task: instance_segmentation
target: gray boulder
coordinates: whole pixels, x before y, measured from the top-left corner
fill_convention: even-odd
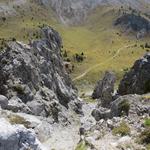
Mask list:
[[[12,42],[8,43],[7,47],[0,55],[0,94],[4,95],[10,99],[9,105],[9,109],[16,112],[19,111],[47,117],[51,115],[55,116],[56,121],[57,119],[58,112],[60,112],[70,108],[69,102],[71,106],[76,108],[76,111],[80,112],[81,107],[78,105],[79,101],[77,97],[77,90],[74,86],[64,67],[63,62],[61,55],[62,40],[58,32],[49,27],[44,27],[42,31],[43,33],[43,38],[40,40],[30,42],[30,44],[26,45],[20,42]],[[13,98],[16,97],[16,100]]]
[[[140,102],[142,99],[142,97],[137,95],[127,95],[123,96],[120,96],[119,98],[112,102],[111,106],[110,110],[111,109],[112,116],[115,117],[123,115],[127,115],[128,117],[128,115],[137,114],[137,107],[142,103]]]
[[[133,94],[142,94],[150,92],[150,53],[146,53],[143,57],[136,61],[133,66],[130,70],[130,71],[126,73],[120,83],[119,87],[118,92],[120,95]]]
[[[123,95],[125,96],[120,96],[119,98],[112,102],[111,107],[111,113],[114,118],[115,115],[115,117],[123,115],[129,116],[130,117],[141,116],[145,114],[148,114],[149,115],[150,106],[150,102],[147,99],[140,95]]]
[[[109,109],[102,108],[98,108],[93,110],[91,115],[95,118],[96,121],[98,121],[102,119],[105,119],[112,118],[111,110]]]
[[[8,101],[8,105],[6,109],[10,110],[14,112],[18,112],[31,113],[32,112],[28,106],[24,103],[23,103],[21,99],[15,96],[13,97]]]
[[[25,150],[29,149],[36,150],[41,150],[43,149],[41,144],[37,139],[34,132],[28,129],[27,129],[21,125],[12,125],[4,119],[2,117],[0,120],[0,150]]]
[[[8,106],[8,101],[7,97],[6,97],[2,95],[0,95],[0,105],[2,109],[6,109]]]
[[[109,119],[114,117],[129,116],[131,118],[136,119],[136,117],[145,115],[145,114],[149,115],[150,107],[150,102],[141,96],[139,95],[123,95],[125,96],[121,96],[112,102],[111,105],[110,109],[108,109],[100,107],[97,108],[92,111],[92,116],[96,119],[94,120],[99,121],[101,119]]]
[[[96,86],[92,95],[92,98],[96,99],[100,99],[101,105],[103,107],[109,108],[110,106],[111,101],[112,103],[114,90],[114,86],[116,79],[115,74],[112,72],[106,72],[103,79],[99,81],[98,82]]]

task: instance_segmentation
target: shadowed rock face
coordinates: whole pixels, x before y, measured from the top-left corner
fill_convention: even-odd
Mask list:
[[[126,29],[127,30],[131,29],[133,31],[137,33],[137,38],[139,38],[150,32],[150,22],[141,16],[138,16],[134,14],[124,14],[115,21],[115,25],[119,25]]]
[[[80,106],[77,100],[77,92],[63,66],[63,61],[61,57],[60,50],[62,46],[62,42],[58,32],[46,26],[43,30],[44,35],[43,39],[31,42],[29,46],[19,42],[13,42],[9,43],[7,48],[0,55],[0,94],[6,96],[9,100],[8,105],[8,109],[15,111],[20,111],[37,115],[48,116],[53,116],[55,120],[58,120],[58,114],[63,108],[68,109],[71,103],[74,109],[79,112],[79,108]]]
[[[150,25],[149,21],[144,18],[143,17],[132,14],[126,14],[122,16],[116,20],[115,25],[121,25],[119,24],[126,26],[127,28],[131,28],[135,31],[139,31],[143,29],[146,29],[144,30],[149,31],[150,29]]]
[[[121,82],[120,83],[118,92],[120,95],[133,94],[142,94],[150,92],[150,53],[148,53],[140,59],[138,60],[137,60],[129,72],[125,74]]]
[[[96,99],[100,99],[99,100],[103,108],[104,107],[109,108],[110,106],[111,101],[112,103],[113,98],[112,94],[114,93],[114,86],[116,79],[115,74],[112,72],[106,72],[103,79],[99,81],[98,82],[96,86],[92,95],[92,98]]]

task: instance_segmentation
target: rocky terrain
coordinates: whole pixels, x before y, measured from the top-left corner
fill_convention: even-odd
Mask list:
[[[150,28],[149,19],[149,0],[71,0],[2,0],[0,3],[0,102],[0,150],[150,150],[150,54],[149,38],[148,37]],[[136,34],[136,38],[124,35],[122,29],[127,32]],[[63,35],[63,40],[58,32],[48,25],[56,26]],[[98,81],[93,89],[93,84],[97,79],[96,70],[100,75]],[[24,43],[17,41],[22,35]],[[136,59],[145,52],[147,52],[144,56],[137,60]],[[73,74],[68,74],[70,65],[72,70]],[[128,67],[135,62],[131,69]],[[89,73],[93,78],[88,78]],[[83,60],[78,62],[77,58]],[[88,84],[92,82],[92,86]],[[77,89],[75,85],[80,88]]]
[[[97,99],[95,103],[93,99],[90,103],[78,98],[77,90],[73,85],[65,69],[61,55],[62,40],[58,32],[47,26],[42,29],[43,34],[40,40],[32,41],[27,45],[20,42],[9,42],[4,50],[0,53],[0,74],[1,80],[0,85],[0,107],[1,105],[0,114],[1,120],[0,127],[0,149],[5,150],[11,150],[22,149],[26,150],[30,149],[37,150],[50,150],[54,149],[59,150],[77,150],[86,149],[97,150],[101,149],[108,150],[135,150],[148,149],[149,139],[149,126],[150,106],[149,95],[135,95],[138,94],[142,94],[149,93],[149,90],[143,91],[144,87],[148,87],[147,83],[148,79],[149,61],[149,53],[145,54],[145,56],[135,62],[135,64],[122,80],[119,87],[118,93],[116,93],[114,89],[116,78],[115,74],[112,72],[106,72],[103,79],[100,80],[95,87],[92,97]],[[131,84],[124,84],[129,81],[133,84]],[[143,76],[142,80],[138,78]],[[138,81],[137,83],[133,81]]]
[[[58,33],[54,30],[50,28],[43,28],[43,39],[31,42],[28,46],[18,42],[9,42],[6,48],[0,56],[1,80],[1,84],[0,93],[6,96],[9,100],[7,106],[6,104],[7,109],[14,111],[21,111],[26,113],[30,113],[36,115],[47,116],[52,115],[57,121],[59,113],[58,115],[55,111],[61,111],[62,106],[67,109],[69,108],[69,103],[73,101],[74,109],[79,112],[78,108],[79,106],[77,101],[77,91],[72,84],[70,79],[63,66],[63,61],[61,57],[60,50],[62,46],[62,42],[60,37]]]
[[[61,55],[60,51],[62,46],[62,41],[60,35],[56,31],[49,27],[44,27],[42,30],[43,35],[41,40],[31,41],[29,45],[26,45],[20,42],[11,42],[7,43],[6,48],[1,52],[0,57],[0,72],[1,76],[0,83],[0,104],[2,109],[7,111],[1,111],[2,115],[8,121],[13,124],[23,124],[25,127],[37,129],[37,132],[44,132],[40,134],[41,139],[43,140],[50,136],[50,124],[58,123],[62,124],[66,124],[70,123],[73,118],[72,116],[73,112],[79,114],[83,114],[81,109],[82,105],[79,99],[78,100],[77,89],[73,85],[65,69]],[[7,134],[2,135],[0,149],[13,149],[11,150],[22,149],[40,149],[36,143],[36,139],[35,134],[30,136],[30,131],[26,131],[23,127],[11,126],[8,122],[4,120],[2,126],[6,124],[6,131],[12,129],[14,130],[8,135]],[[16,115],[10,112],[17,113],[24,113],[33,115],[37,116],[41,116],[41,119],[33,119],[28,116],[32,121],[26,121],[25,115],[21,116]],[[34,141],[27,140],[28,136]],[[11,139],[12,135],[17,137],[14,139]],[[9,142],[10,144],[6,148],[6,143]],[[18,135],[19,136],[24,139],[17,139]],[[42,120],[46,120],[44,124],[40,124],[45,121],[39,121]],[[27,147],[23,148],[21,147],[26,146],[27,143]],[[38,120],[34,123],[34,120]],[[44,131],[44,128],[48,130]],[[0,129],[3,131],[3,128]],[[13,133],[16,132],[16,135]],[[38,126],[42,126],[42,128]],[[24,140],[26,141],[24,144]],[[14,145],[13,147],[10,145]]]

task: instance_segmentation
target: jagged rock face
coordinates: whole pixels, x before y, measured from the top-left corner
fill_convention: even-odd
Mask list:
[[[23,149],[25,150],[29,149],[36,150],[41,150],[43,149],[40,142],[38,141],[34,132],[30,130],[27,129],[21,125],[12,125],[4,119],[2,117],[0,120],[1,124],[0,122],[0,150],[19,150]]]
[[[131,30],[136,32],[137,34],[137,36],[136,34],[137,38],[141,38],[150,32],[150,24],[149,20],[148,20],[141,16],[138,16],[134,14],[124,14],[115,21],[115,25],[119,25],[123,27],[124,28],[126,29],[124,30],[128,30],[132,29]]]
[[[140,59],[138,60],[137,60],[129,72],[125,74],[123,78],[120,83],[119,87],[118,92],[120,95],[133,94],[142,94],[150,92],[150,53],[148,53]]]
[[[31,42],[30,45],[26,45],[19,42],[13,42],[9,43],[7,48],[0,55],[0,94],[5,95],[9,100],[8,105],[8,109],[15,111],[20,111],[37,115],[48,116],[52,116],[57,121],[59,113],[63,108],[68,109],[70,104],[78,111],[80,106],[77,100],[77,91],[74,87],[68,75],[65,70],[63,65],[63,61],[61,57],[60,51],[62,44],[61,38],[57,32],[51,28],[45,27],[43,30],[44,35],[43,39]]]
[[[114,86],[116,79],[115,74],[111,72],[106,72],[103,79],[99,81],[98,82],[96,86],[92,95],[92,98],[96,99],[100,99],[101,105],[103,107],[109,108],[110,106],[111,101],[112,103],[114,90]]]

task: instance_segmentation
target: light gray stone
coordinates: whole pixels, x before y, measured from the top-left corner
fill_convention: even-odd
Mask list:
[[[6,109],[8,105],[8,98],[2,95],[0,95],[0,105],[2,109]]]
[[[34,132],[30,130],[29,130],[24,127],[20,125],[12,125],[4,119],[2,117],[0,120],[0,150],[25,150],[29,149],[36,150],[42,150],[42,146],[40,142],[38,141]]]
[[[96,86],[92,95],[92,98],[97,99],[99,99],[102,107],[110,108],[110,104],[113,100],[114,86],[116,79],[115,74],[111,72],[106,72],[103,79],[99,81],[98,82]]]

